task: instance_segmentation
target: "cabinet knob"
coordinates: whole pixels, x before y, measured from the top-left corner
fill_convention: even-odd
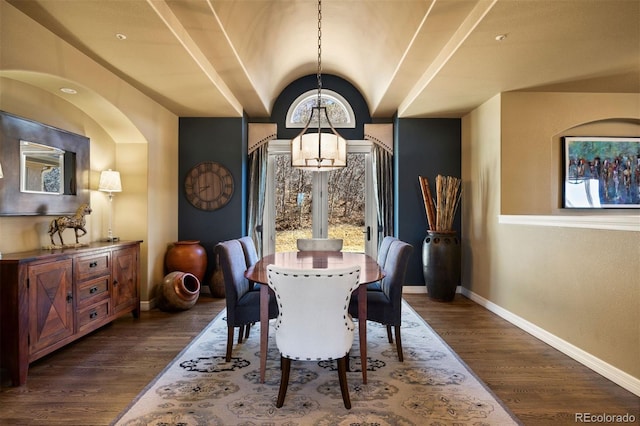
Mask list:
[[[72,292],[68,292],[67,295],[66,300],[69,304],[73,299],[73,295]]]
[[[91,262],[89,265],[90,268],[93,268],[98,266],[98,262],[96,260],[95,262]]]
[[[90,294],[93,294],[97,292],[98,290],[98,288],[94,286],[95,287],[91,287],[89,291]]]
[[[115,286],[119,284],[118,280],[115,280],[114,278],[113,285]]]
[[[95,311],[91,311],[89,315],[90,320],[91,319],[94,319],[98,317],[98,313]]]

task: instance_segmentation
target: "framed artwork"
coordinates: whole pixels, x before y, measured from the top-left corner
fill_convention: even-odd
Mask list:
[[[640,137],[564,137],[564,185],[563,208],[588,208],[592,209],[611,208],[640,208]]]

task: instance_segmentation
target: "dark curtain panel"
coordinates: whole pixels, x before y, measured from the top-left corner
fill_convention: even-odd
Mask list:
[[[254,240],[259,258],[263,256],[262,231],[262,222],[265,200],[266,181],[268,152],[267,154],[268,143],[263,143],[249,154],[249,190],[248,213],[248,220],[247,227],[249,236]]]
[[[373,168],[375,197],[378,211],[378,241],[381,242],[384,236],[393,235],[393,160],[393,155],[377,143],[373,143]]]

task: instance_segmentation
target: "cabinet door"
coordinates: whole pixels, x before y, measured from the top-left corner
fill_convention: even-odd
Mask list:
[[[112,292],[113,310],[114,314],[124,310],[133,310],[135,316],[137,317],[139,313],[139,302],[138,267],[138,247],[130,247],[128,248],[118,249],[113,251],[112,263],[113,267],[112,277],[113,279]]]
[[[72,259],[64,259],[48,263],[32,265],[28,266],[29,306],[30,317],[29,324],[29,351],[31,355],[74,334],[74,317],[72,277]]]

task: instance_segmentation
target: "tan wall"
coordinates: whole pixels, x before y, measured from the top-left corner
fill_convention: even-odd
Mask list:
[[[547,215],[557,213],[565,216],[578,213],[560,210],[559,197],[561,166],[560,136],[569,134],[616,135],[640,135],[640,111],[638,95],[612,94],[505,93],[489,101],[463,118],[463,178],[468,186],[463,214],[466,256],[463,267],[463,285],[480,296],[636,378],[640,378],[640,267],[640,232],[505,224],[498,223],[499,214]],[[593,213],[619,215],[620,211],[598,211]],[[625,214],[638,214],[627,210]]]
[[[109,168],[121,171],[124,191],[114,197],[114,228],[121,239],[143,239],[141,293],[142,301],[149,301],[154,285],[162,280],[163,273],[161,260],[169,243],[177,240],[177,189],[178,117],[167,110],[21,13],[4,1],[0,0],[0,41],[1,45],[0,68],[1,85],[0,108],[8,112],[91,137],[91,188],[96,189],[100,171]],[[51,217],[0,217],[0,252],[22,251],[39,247],[48,239],[43,227]],[[108,224],[108,206],[105,194],[95,191],[90,195],[93,211],[88,226],[92,240],[104,237]],[[78,95],[64,98],[58,89],[67,85],[78,88]]]
[[[0,77],[0,85],[2,92],[0,99],[0,109],[7,112],[90,137],[90,163],[92,169],[90,175],[90,199],[93,212],[87,219],[86,227],[88,234],[81,241],[95,240],[105,236],[108,228],[108,203],[105,194],[98,192],[99,171],[113,166],[115,158],[114,142],[96,122],[77,107],[50,93],[15,80]],[[52,217],[44,216],[19,216],[15,217],[0,217],[0,252],[23,251],[50,244],[50,239],[47,232],[49,223]],[[2,166],[5,173],[18,168],[18,164],[2,161]],[[67,230],[63,235],[69,243],[73,241],[73,230]]]
[[[640,135],[640,94],[617,94],[537,93],[503,93],[501,113],[502,129],[502,166],[501,183],[502,187],[501,214],[562,214],[559,201],[562,175],[562,153],[561,136],[573,135],[580,136],[593,132],[592,136],[629,136]]]
[[[490,283],[497,267],[497,253],[498,246],[492,236],[497,232],[500,198],[500,96],[496,96],[463,119],[462,124],[462,176],[463,184],[462,217],[463,233],[463,262],[462,281],[465,287],[491,300],[491,292]]]

